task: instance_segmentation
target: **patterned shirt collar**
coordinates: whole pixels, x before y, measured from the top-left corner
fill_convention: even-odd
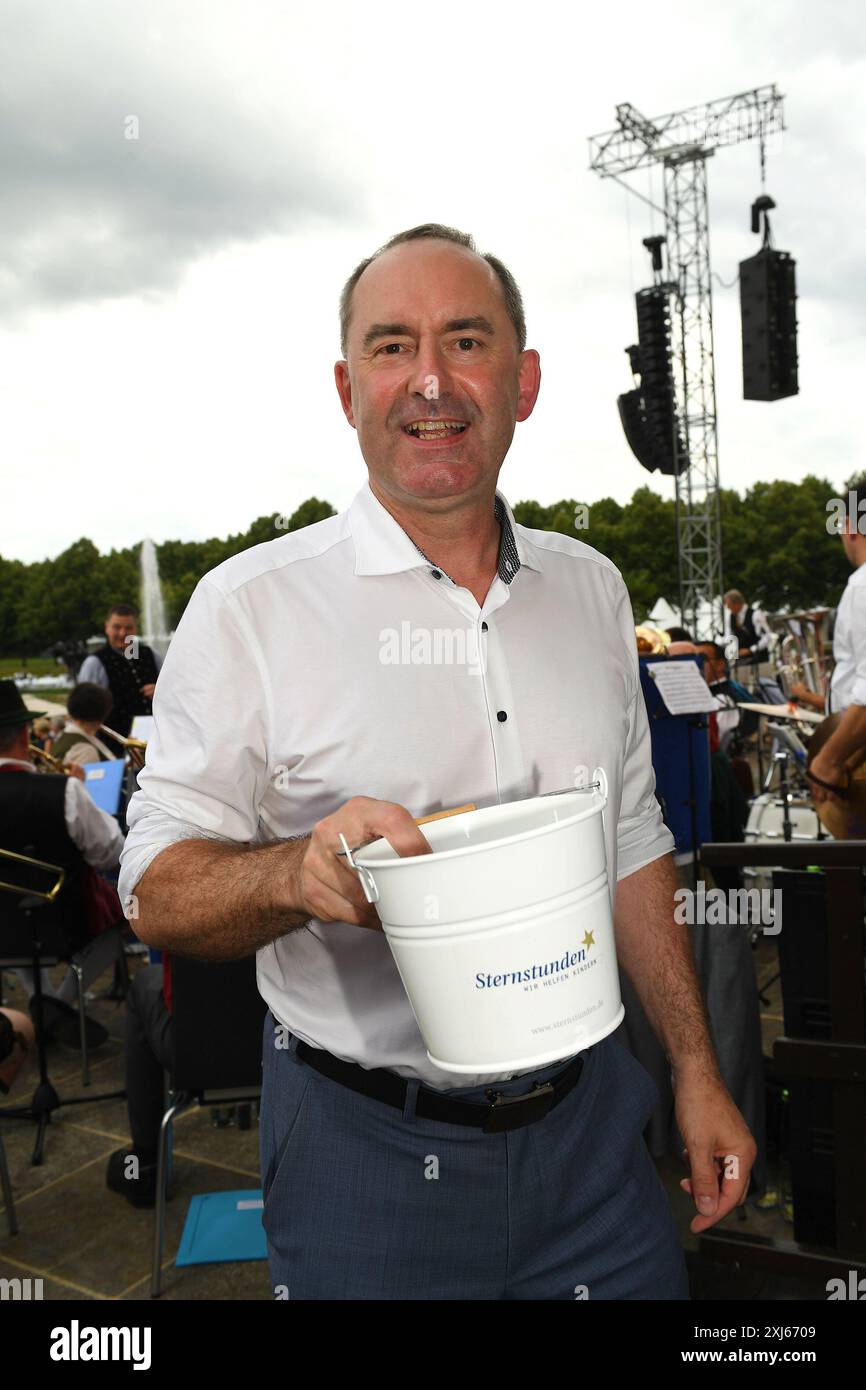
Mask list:
[[[501,535],[498,562],[498,577],[509,586],[521,566],[513,530],[502,500],[497,492],[495,497],[494,515],[501,528]],[[441,566],[436,566],[414,541],[415,547],[427,562],[453,583],[455,583]]]

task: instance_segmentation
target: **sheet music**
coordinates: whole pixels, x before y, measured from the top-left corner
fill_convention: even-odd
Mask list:
[[[722,707],[701,675],[695,662],[671,660],[646,664],[646,669],[655,682],[666,709],[673,715],[693,714],[716,711]]]

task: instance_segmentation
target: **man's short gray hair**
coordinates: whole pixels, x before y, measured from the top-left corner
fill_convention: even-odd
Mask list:
[[[340,338],[343,357],[347,356],[347,345],[352,296],[355,286],[366,268],[383,253],[398,245],[415,240],[434,239],[449,241],[478,254],[472,235],[438,223],[426,223],[397,234],[357,266],[345,284],[340,297]],[[507,313],[515,329],[519,351],[524,351],[526,344],[526,327],[522,296],[514,277],[499,258],[489,253],[484,253],[482,258],[492,267],[502,285]]]

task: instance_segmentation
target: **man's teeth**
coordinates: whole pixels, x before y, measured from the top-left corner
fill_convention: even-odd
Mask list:
[[[427,437],[444,437],[450,432],[463,432],[466,427],[465,423],[433,421],[419,421],[406,426],[406,431],[418,437],[423,434]]]

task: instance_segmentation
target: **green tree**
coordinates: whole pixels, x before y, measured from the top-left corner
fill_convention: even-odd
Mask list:
[[[828,501],[847,492],[814,475],[797,482],[757,482],[742,495],[726,488],[720,494],[724,587],[736,587],[771,611],[787,605],[792,609],[836,605],[850,571],[837,535],[827,533]],[[139,602],[139,545],[100,555],[91,541],[81,538],[54,559],[29,564],[0,557],[0,654],[21,657],[37,654],[60,639],[85,638],[101,631],[107,608],[115,601]],[[629,588],[637,622],[644,619],[659,597],[678,603],[676,504],[641,486],[626,505],[607,497],[587,505],[568,497],[545,505],[527,498],[514,505],[516,520],[527,527],[573,536],[609,557],[622,573]],[[175,627],[200,577],[234,554],[335,514],[328,502],[312,496],[287,518],[276,512],[257,517],[244,532],[197,541],[167,540],[156,548],[170,623]]]

